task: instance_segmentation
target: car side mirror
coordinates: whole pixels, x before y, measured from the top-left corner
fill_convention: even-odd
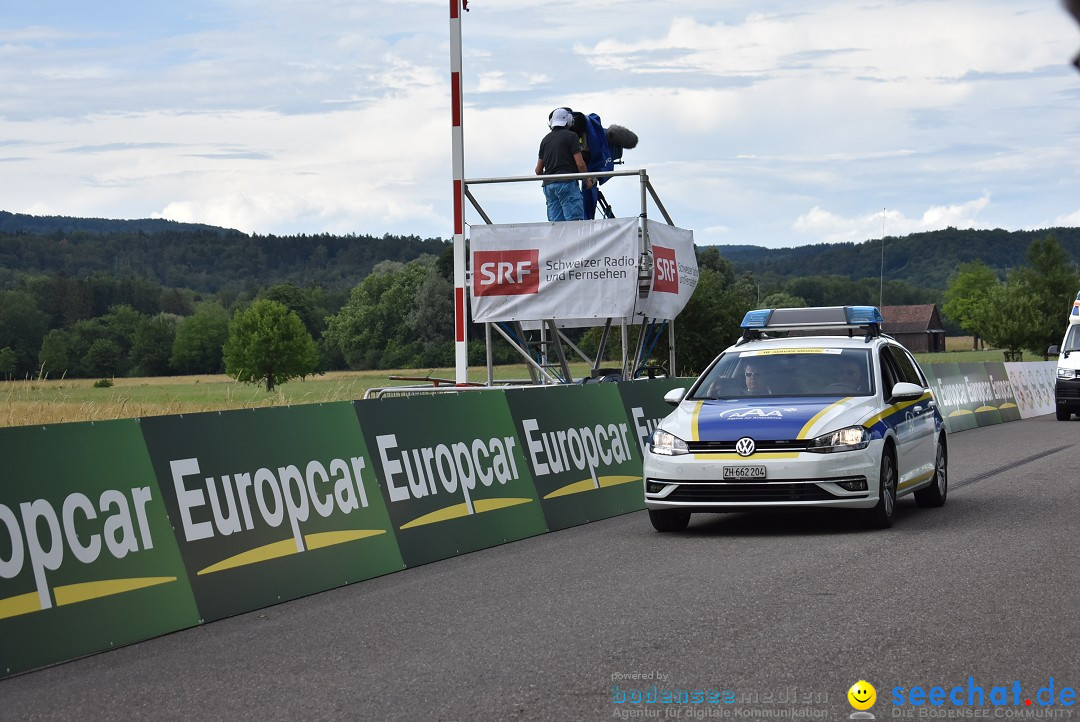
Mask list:
[[[1060,355],[1060,350],[1059,346],[1055,345],[1051,345],[1047,350],[1047,356],[1056,356]]]
[[[673,406],[678,406],[685,396],[686,392],[686,388],[675,388],[666,393],[663,398],[665,402]]]
[[[891,398],[899,401],[919,399],[925,392],[924,388],[916,384],[908,382],[897,382],[892,389]]]

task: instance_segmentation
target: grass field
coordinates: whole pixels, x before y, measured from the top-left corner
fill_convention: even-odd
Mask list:
[[[286,405],[342,401],[360,399],[370,387],[418,384],[414,381],[390,380],[388,376],[403,375],[453,379],[454,369],[334,372],[304,380],[287,382],[268,394],[263,387],[239,383],[225,375],[113,379],[112,387],[96,388],[94,379],[0,381],[0,427],[101,420]],[[948,362],[987,362],[1004,360],[1003,351],[950,350],[944,353],[915,355],[921,364]],[[524,365],[498,367],[495,378],[502,380],[528,378]],[[470,381],[481,382],[487,377],[485,368],[470,368]],[[585,364],[571,364],[576,379],[588,374]],[[971,338],[966,338],[955,345],[965,349],[971,349]]]
[[[290,382],[279,386],[270,394],[261,386],[240,383],[224,375],[111,379],[113,386],[105,388],[95,387],[96,379],[77,379],[0,381],[0,427],[88,421],[287,405],[341,401],[361,399],[369,388],[389,386],[418,385],[420,381],[390,380],[389,376],[412,376],[454,379],[454,369],[419,370],[342,371]],[[500,380],[528,378],[524,365],[496,368],[495,377]],[[481,382],[486,380],[486,368],[470,368],[469,381]],[[587,374],[587,366],[571,364],[575,378]]]

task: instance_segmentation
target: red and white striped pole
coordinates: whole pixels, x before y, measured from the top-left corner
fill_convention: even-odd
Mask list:
[[[464,165],[462,81],[461,77],[462,59],[461,9],[467,9],[468,0],[450,0],[450,52],[451,74],[453,199],[454,227],[455,358],[455,382],[462,385],[468,381],[467,339],[466,254],[464,234]]]

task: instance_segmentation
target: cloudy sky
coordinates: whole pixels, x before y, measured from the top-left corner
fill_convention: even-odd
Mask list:
[[[626,168],[645,168],[676,225],[694,230],[697,243],[781,246],[868,239],[947,227],[1024,229],[1080,225],[1080,74],[1068,63],[1080,47],[1080,30],[1056,0],[596,0],[471,0],[463,19],[466,162],[467,178],[529,175],[550,109],[566,104],[637,131],[641,145],[627,154]],[[219,225],[256,233],[389,233],[448,238],[452,235],[448,0],[186,0],[180,4],[126,0],[3,0],[0,20],[0,211],[117,218],[159,217]],[[474,194],[495,222],[544,221],[544,203],[538,184],[473,187]],[[637,181],[617,178],[604,188],[618,215],[637,215]]]

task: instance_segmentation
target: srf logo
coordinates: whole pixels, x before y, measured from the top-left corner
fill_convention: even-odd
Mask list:
[[[654,272],[653,291],[678,294],[679,278],[675,249],[654,245],[652,247],[654,258]]]
[[[473,255],[473,296],[491,296],[537,294],[539,289],[539,249],[534,249],[522,250],[492,251],[475,251]]]

